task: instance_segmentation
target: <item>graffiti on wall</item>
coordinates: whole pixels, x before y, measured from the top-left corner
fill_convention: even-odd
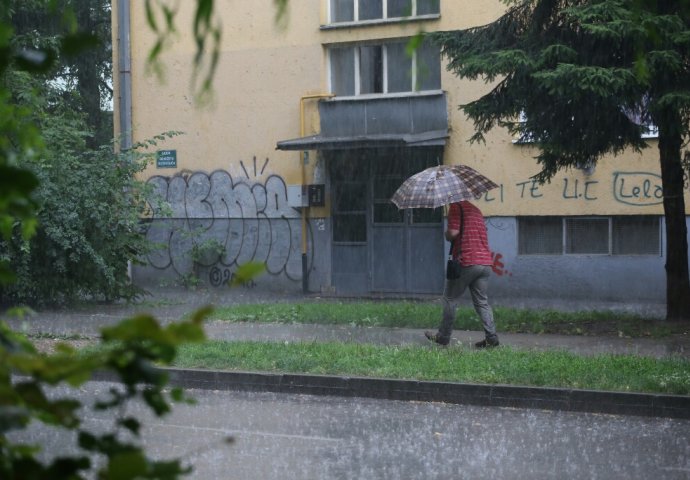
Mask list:
[[[244,164],[241,165],[246,178],[234,178],[228,171],[220,170],[209,173],[197,171],[170,177],[152,176],[147,183],[153,187],[152,205],[153,215],[148,225],[147,238],[161,247],[148,255],[148,263],[158,270],[172,269],[181,277],[203,269],[210,285],[221,286],[231,280],[237,267],[248,262],[265,263],[267,273],[275,276],[283,275],[292,280],[302,279],[301,224],[299,212],[288,205],[287,185],[282,177],[271,174],[262,182],[252,181]],[[311,228],[308,224],[308,265],[311,269],[313,257],[313,241]],[[153,199],[159,199],[172,211],[164,212]],[[248,287],[255,286],[255,282],[249,282]]]
[[[616,200],[622,203],[635,206],[654,205],[659,204],[663,202],[663,195],[662,180],[660,176],[655,174],[644,172],[616,172],[614,175],[614,196]]]
[[[661,177],[656,174],[648,172],[625,172],[619,171],[612,174],[611,185],[607,186],[596,180],[585,180],[581,178],[567,176],[561,179],[557,190],[560,194],[561,199],[568,201],[579,201],[590,202],[599,200],[605,192],[612,192],[614,201],[631,206],[640,207],[658,205],[663,202],[663,191]],[[531,200],[547,199],[549,195],[545,192],[544,186],[533,178],[510,185],[500,183],[499,187],[484,194],[484,201],[488,203],[496,202],[503,203],[510,195],[510,199]]]
[[[513,273],[507,269],[505,258],[503,254],[495,251],[491,251],[492,263],[491,267],[494,274],[500,277],[512,277]],[[491,230],[495,230],[505,233],[514,229],[514,223],[510,222],[506,222],[499,218],[489,218],[484,221]]]
[[[495,252],[491,252],[492,260],[492,270],[496,275],[501,277],[504,276],[512,277],[512,273],[507,269],[503,258],[503,254]]]

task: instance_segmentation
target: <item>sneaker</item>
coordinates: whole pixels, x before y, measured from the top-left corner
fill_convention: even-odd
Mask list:
[[[479,349],[487,348],[491,348],[499,346],[499,342],[497,339],[493,341],[485,340],[475,343],[475,347]]]
[[[434,333],[430,331],[425,331],[424,334],[426,338],[430,341],[440,345],[442,346],[446,346],[450,343],[450,339],[446,339],[441,337],[438,333]]]

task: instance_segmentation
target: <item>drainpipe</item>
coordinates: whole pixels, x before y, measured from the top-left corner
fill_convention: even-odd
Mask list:
[[[120,149],[126,151],[132,147],[132,118],[131,73],[131,55],[130,32],[130,0],[120,0],[118,3],[118,43],[119,101],[119,122],[121,139],[120,140]]]
[[[307,211],[309,208],[308,206],[301,209],[301,228],[302,250],[302,288],[304,294],[308,293],[308,272],[307,249]],[[300,98],[300,138],[305,136],[304,104],[305,100],[310,99],[330,98],[336,96],[333,94],[327,94],[313,94],[305,95]],[[309,161],[309,155],[307,151],[303,151],[300,158],[301,170],[302,196],[308,195],[307,190],[306,167]]]
[[[120,151],[126,151],[132,148],[132,128],[131,63],[130,24],[130,0],[121,0],[117,3],[118,7],[117,29],[118,39],[118,78],[119,82],[118,103],[118,118],[120,133]],[[127,269],[127,274],[130,282],[133,281],[132,263],[128,260]]]

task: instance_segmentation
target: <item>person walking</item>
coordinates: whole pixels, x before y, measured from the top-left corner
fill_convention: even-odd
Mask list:
[[[443,312],[442,321],[437,333],[426,331],[424,336],[431,341],[444,346],[449,344],[455,319],[456,303],[463,293],[469,287],[473,305],[483,324],[485,339],[475,344],[476,348],[495,347],[499,345],[492,309],[489,304],[487,294],[492,262],[491,252],[488,243],[488,237],[483,215],[479,208],[466,200],[450,204],[445,238],[452,243],[451,253],[454,258],[459,260],[461,266],[459,277],[455,279],[446,279],[443,296]]]

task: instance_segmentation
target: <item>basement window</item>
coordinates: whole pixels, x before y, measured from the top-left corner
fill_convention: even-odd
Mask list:
[[[661,225],[660,218],[656,216],[569,217],[560,217],[548,216],[542,217],[533,216],[529,217],[518,217],[518,255],[661,255]]]

